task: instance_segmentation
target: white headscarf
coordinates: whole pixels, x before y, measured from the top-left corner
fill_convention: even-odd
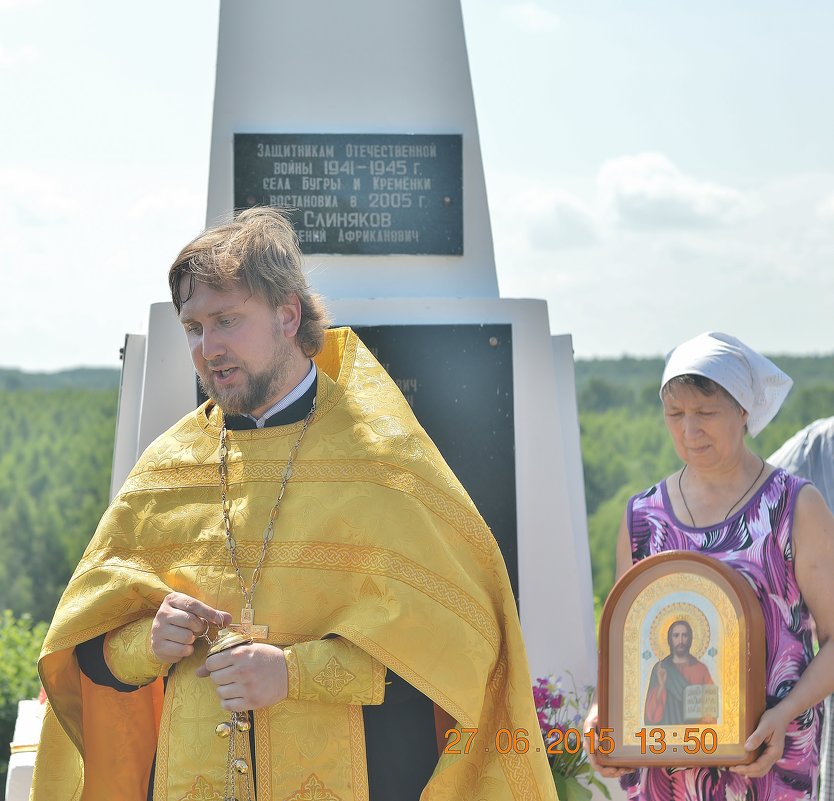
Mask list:
[[[747,346],[735,337],[717,332],[708,332],[700,335],[680,345],[668,354],[661,384],[661,398],[663,388],[670,379],[687,374],[695,374],[711,379],[728,392],[748,414],[747,427],[751,436],[755,437],[775,416],[793,384],[792,380],[772,362]]]

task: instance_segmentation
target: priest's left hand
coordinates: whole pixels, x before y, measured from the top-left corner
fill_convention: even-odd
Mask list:
[[[253,643],[236,646],[208,657],[204,666],[197,669],[196,675],[200,677],[211,677],[224,710],[232,712],[239,712],[267,707],[286,699],[288,690],[287,668],[283,650],[275,646],[264,643]]]

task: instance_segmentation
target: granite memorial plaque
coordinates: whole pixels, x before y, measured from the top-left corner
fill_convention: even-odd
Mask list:
[[[353,134],[234,134],[234,208],[239,210],[261,204],[289,208],[305,254],[382,255],[398,254],[427,255],[463,255],[463,212],[462,139],[461,135]]]

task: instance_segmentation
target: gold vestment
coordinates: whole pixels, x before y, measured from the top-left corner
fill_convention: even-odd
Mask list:
[[[367,801],[368,789],[361,704],[382,702],[384,667],[390,668],[445,710],[463,727],[478,730],[465,754],[466,733],[451,754],[443,754],[421,799],[531,801],[556,798],[532,700],[530,676],[513,595],[496,542],[466,494],[416,420],[395,384],[350,329],[329,330],[324,350],[318,357],[317,411],[296,460],[254,600],[256,623],[269,625],[269,642],[289,649],[290,698],[254,714],[258,801]],[[79,672],[74,646],[107,632],[134,658],[148,623],[168,591],[180,591],[238,617],[243,600],[225,543],[218,487],[219,412],[209,403],[184,418],[148,448],[107,511],[61,599],[43,648],[38,668],[50,701],[35,772],[33,801],[144,801],[155,752],[154,801],[205,801],[222,798],[228,742],[215,735],[215,724],[226,719],[210,680],[194,676],[207,651],[203,642],[170,672],[164,695],[161,677],[131,694],[96,685]],[[246,581],[259,558],[263,532],[289,452],[303,424],[228,433],[228,470],[232,525]],[[526,729],[529,751],[513,736]],[[150,661],[146,679],[163,673]]]

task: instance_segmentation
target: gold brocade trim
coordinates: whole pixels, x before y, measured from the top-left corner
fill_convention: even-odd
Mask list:
[[[311,774],[298,791],[292,795],[287,797],[286,801],[341,801],[341,797],[337,795],[326,787],[315,774]]]
[[[370,705],[379,705],[384,702],[385,686],[385,680],[387,669],[383,663],[372,657],[372,693]]]
[[[529,760],[525,755],[510,750],[509,754],[500,754],[500,764],[506,778],[514,799],[518,801],[528,801],[541,798]]]
[[[270,718],[270,706],[253,712],[254,724],[255,750],[256,780],[257,778],[256,798],[260,801],[271,801],[273,797],[272,790],[272,776],[270,766],[275,756],[272,752]],[[256,766],[262,766],[259,771]]]
[[[441,692],[432,684],[355,628],[345,625],[333,626],[333,633],[338,634],[353,642],[379,662],[387,666],[410,684],[443,708],[458,721],[470,727],[478,725],[467,712],[450,698]]]
[[[223,801],[223,797],[221,793],[214,788],[203,776],[197,776],[191,788],[187,794],[180,799],[180,801]]]
[[[298,700],[300,693],[300,674],[297,656],[291,648],[285,648],[284,653],[287,670],[288,684],[287,698],[291,700]]]
[[[51,641],[47,640],[44,644],[41,654],[41,659],[50,654],[63,650],[76,647],[80,643],[93,639],[114,629],[129,624],[146,615],[149,610],[145,609],[138,613],[128,616],[123,620],[116,614],[103,622],[62,638]]]
[[[504,755],[499,752],[499,762],[515,801],[528,801],[541,798],[528,757],[512,749]],[[507,698],[508,666],[506,654],[503,648],[496,666],[488,682],[489,690],[492,696],[496,717],[499,722],[498,729],[505,728],[511,731],[515,728],[506,702]]]
[[[497,653],[500,637],[494,618],[474,598],[441,576],[396,552],[345,543],[339,544],[312,542],[277,542],[273,541],[263,567],[287,567],[354,572],[385,576],[401,581],[426,595],[466,622],[486,640]],[[221,542],[203,542],[140,550],[117,548],[103,548],[88,553],[82,560],[76,573],[76,581],[82,573],[108,562],[116,561],[139,570],[157,573],[171,571],[184,566],[223,566],[227,564],[228,552]],[[245,567],[255,566],[260,555],[261,543],[238,543],[237,550],[240,564]]]
[[[167,783],[169,767],[169,742],[173,704],[176,689],[177,673],[175,669],[170,674],[163,698],[163,705],[160,722],[155,764],[155,773],[151,778],[153,785],[153,801],[167,801]],[[158,781],[156,777],[162,777],[165,781]]]
[[[345,668],[335,657],[331,657],[321,671],[313,677],[314,681],[328,691],[332,696],[336,697],[350,683],[355,680],[356,676]]]
[[[413,496],[439,517],[460,532],[467,541],[484,554],[492,554],[497,548],[496,541],[478,513],[460,503],[421,477],[407,470],[388,464],[355,460],[340,461],[336,463],[298,460],[293,467],[293,482],[342,482],[361,481],[375,484]],[[190,465],[168,468],[158,468],[130,476],[123,486],[121,495],[141,491],[191,487],[217,487],[218,462],[214,461],[208,464]],[[245,462],[235,461],[229,464],[228,480],[230,485],[246,482],[280,482],[284,467],[273,462],[249,461]]]
[[[368,780],[363,713],[361,705],[348,705],[349,733],[353,783],[353,801],[369,801],[369,785]]]
[[[134,686],[143,686],[164,675],[169,671],[171,665],[160,661],[153,652],[151,645],[151,626],[154,618],[146,617],[107,632],[104,640],[103,655],[105,663],[114,677],[123,683]]]

